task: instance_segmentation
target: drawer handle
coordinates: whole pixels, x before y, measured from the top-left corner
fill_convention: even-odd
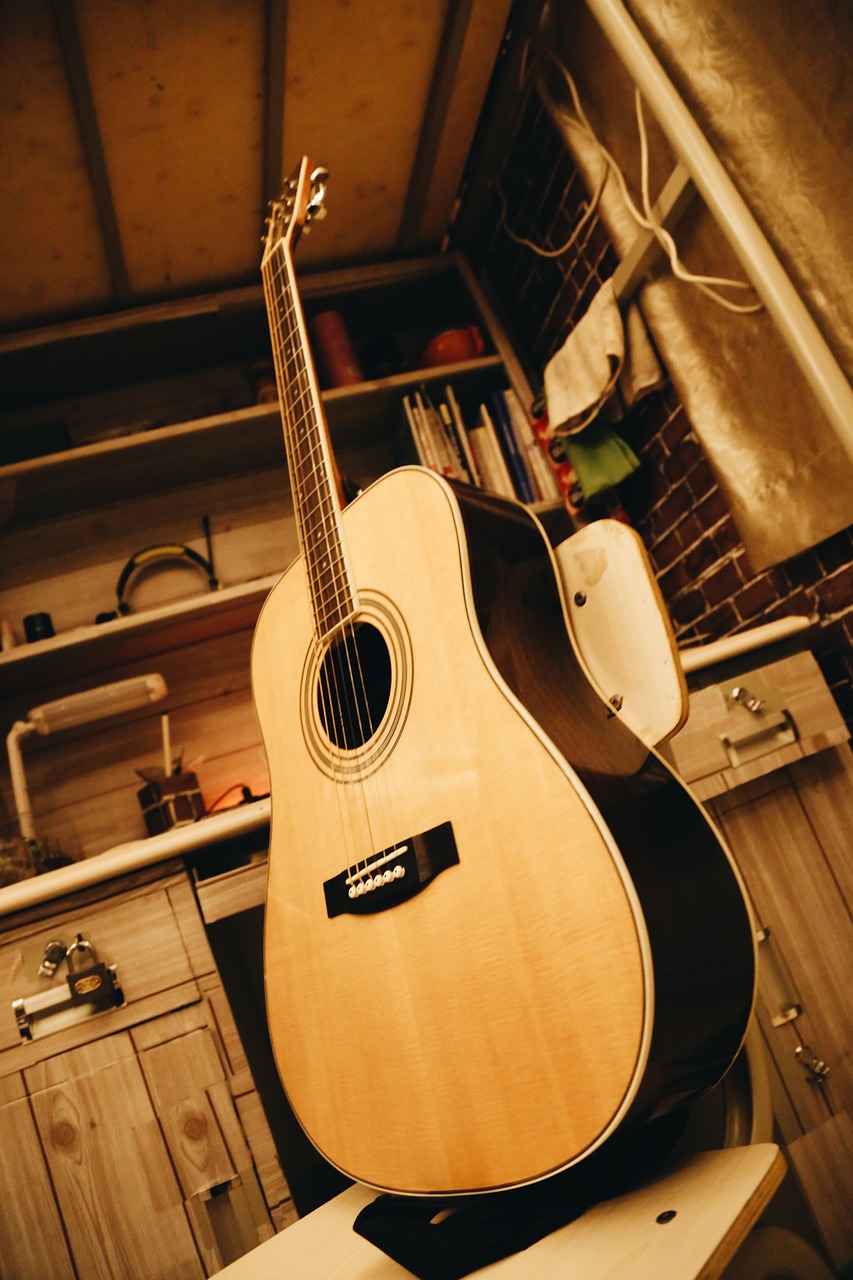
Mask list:
[[[720,740],[728,756],[731,765],[737,767],[779,748],[794,743],[797,739],[797,730],[792,718],[786,709],[768,714],[750,708],[756,717],[748,729],[738,733],[728,732],[720,735]]]
[[[101,963],[92,944],[79,935],[67,950],[65,957],[68,968],[67,980],[64,986],[19,998],[11,1003],[22,1041],[32,1041],[34,1022],[49,1016],[62,1014],[61,1027],[67,1026],[89,1017],[94,1013],[121,1006],[126,1002],[119,983],[116,966]]]

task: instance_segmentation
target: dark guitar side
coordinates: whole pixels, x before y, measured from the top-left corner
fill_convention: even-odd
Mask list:
[[[567,633],[559,585],[541,528],[524,508],[465,486],[453,485],[467,535],[473,592],[479,625],[500,674],[578,774],[615,839],[636,888],[648,930],[654,966],[656,1010],[648,1070],[632,1111],[639,1116],[667,1110],[714,1085],[729,1068],[745,1033],[755,988],[753,929],[734,868],[700,806],[660,758],[639,743],[588,682]],[[613,636],[613,644],[630,644],[630,635]]]

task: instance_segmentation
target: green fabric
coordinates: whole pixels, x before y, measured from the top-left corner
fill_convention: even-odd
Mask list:
[[[600,493],[617,485],[639,467],[639,460],[626,442],[609,426],[595,422],[577,435],[559,437],[555,442],[573,467],[584,496],[588,500]]]

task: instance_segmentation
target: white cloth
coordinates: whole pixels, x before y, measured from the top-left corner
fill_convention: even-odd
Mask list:
[[[609,279],[601,287],[583,316],[545,368],[544,379],[550,433],[554,435],[572,435],[583,430],[607,408],[606,421],[618,421],[640,396],[660,387],[664,377],[638,308],[633,303],[629,307],[624,323]]]

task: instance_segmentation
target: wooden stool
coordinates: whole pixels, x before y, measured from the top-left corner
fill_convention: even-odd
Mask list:
[[[777,1146],[769,1143],[698,1154],[672,1163],[640,1189],[598,1205],[529,1248],[477,1271],[475,1276],[500,1280],[548,1280],[576,1276],[588,1280],[611,1280],[615,1277],[648,1280],[708,1280],[721,1276],[784,1177],[785,1162]],[[220,1280],[395,1280],[405,1280],[411,1274],[352,1231],[353,1220],[377,1193],[357,1184],[218,1273]]]

